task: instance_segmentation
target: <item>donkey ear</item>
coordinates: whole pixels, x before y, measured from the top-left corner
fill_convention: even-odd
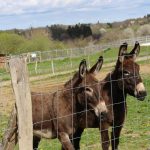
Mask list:
[[[130,55],[133,57],[134,61],[139,54],[140,52],[140,45],[138,41],[137,42],[136,40],[135,45],[131,52],[130,51]]]
[[[126,42],[124,43],[120,46],[118,56],[118,60],[121,62],[123,62],[124,58],[124,56],[127,51],[128,44]]]
[[[87,67],[86,60],[85,59],[81,61],[79,67],[79,77],[82,79],[85,75],[87,71]]]
[[[91,68],[89,72],[95,75],[97,75],[101,69],[101,68],[103,64],[103,58],[104,57],[100,56],[96,64]]]

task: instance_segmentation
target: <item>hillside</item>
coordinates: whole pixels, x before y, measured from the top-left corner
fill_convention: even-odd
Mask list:
[[[102,23],[98,22],[94,24],[78,24],[73,26],[61,25],[55,25],[43,27],[35,28],[32,27],[28,29],[23,30],[19,29],[15,29],[4,31],[0,31],[0,53],[7,54],[16,54],[25,52],[36,51],[42,51],[56,49],[60,49],[78,47],[83,47],[88,45],[92,43],[93,44],[99,44],[103,43],[112,42],[120,39],[138,37],[136,36],[141,36],[150,35],[150,16],[149,14],[141,18],[131,19],[130,19],[120,22],[106,23]]]

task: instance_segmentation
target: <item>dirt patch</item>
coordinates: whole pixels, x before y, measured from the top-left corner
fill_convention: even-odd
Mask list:
[[[141,65],[140,68],[140,72],[143,74],[149,74],[150,76],[150,64],[143,64],[145,65]]]

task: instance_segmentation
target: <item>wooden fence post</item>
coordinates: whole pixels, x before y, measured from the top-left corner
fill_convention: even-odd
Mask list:
[[[53,59],[51,59],[51,67],[53,75],[55,74],[54,65]]]
[[[33,133],[32,114],[32,110],[31,95],[29,85],[29,81],[27,67],[26,60],[25,58],[17,57],[18,58],[14,58],[10,59],[9,64],[12,82],[14,92],[16,101],[17,111],[18,125],[18,129],[19,133],[18,134],[19,146],[19,150],[33,150]]]
[[[35,72],[37,75],[37,70],[38,62],[36,59],[35,66]]]

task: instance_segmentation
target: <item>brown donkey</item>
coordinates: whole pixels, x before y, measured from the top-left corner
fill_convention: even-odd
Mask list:
[[[83,129],[86,127],[97,127],[99,123],[99,119],[104,120],[106,120],[107,116],[107,109],[104,101],[100,95],[100,88],[101,88],[99,83],[94,76],[96,76],[99,72],[102,66],[103,60],[102,56],[101,58],[100,56],[96,64],[88,71],[86,71],[86,82],[85,86],[79,84],[78,87],[81,91],[81,87],[84,87],[82,88],[87,90],[85,91],[88,93],[87,97],[84,93],[78,94],[78,99],[81,100],[82,105],[78,105],[78,110],[76,113],[77,117],[77,120],[72,123],[74,123],[73,126],[76,126],[76,129],[74,133],[78,133],[78,130]],[[64,89],[72,89],[72,86],[77,82],[79,74],[79,72],[77,72],[72,79],[65,83],[64,87],[66,88]],[[34,149],[38,148],[38,146],[42,136],[38,136],[35,134],[34,133],[33,144],[34,142],[33,147]],[[74,135],[70,136],[70,140],[73,141],[75,135],[73,136]],[[86,106],[85,100],[86,98],[88,103],[87,108]],[[86,111],[83,111],[83,107],[85,110],[85,106],[86,107]],[[35,97],[33,100],[34,104],[35,102]],[[99,104],[96,102],[99,101]],[[92,77],[92,78],[90,77],[91,75]],[[85,83],[85,81],[82,82]],[[75,105],[74,103],[73,105]],[[63,149],[65,149],[64,147]]]
[[[75,132],[78,127],[79,129],[78,121],[80,118],[82,113],[87,111],[87,109],[90,109],[92,113],[96,114],[97,118],[102,114],[107,113],[107,108],[104,101],[100,98],[100,88],[98,80],[93,76],[96,75],[100,69],[103,63],[102,56],[99,61],[97,66],[93,67],[90,71],[87,71],[86,61],[84,60],[80,63],[79,70],[70,81],[67,82],[66,86],[62,89],[52,94],[48,93],[31,93],[32,99],[32,103],[33,125],[33,130],[34,135],[33,140],[33,149],[36,149],[38,145],[41,138],[45,138],[49,139],[57,138],[61,141],[62,147],[66,150],[75,150],[70,140]]]
[[[100,123],[98,122],[94,113],[88,112],[88,124],[85,125],[84,119],[79,122],[79,127],[76,131],[73,137],[72,143],[73,143],[76,150],[80,149],[79,143],[80,141],[81,135],[84,130],[84,128],[88,127],[91,128],[100,128],[101,133],[102,147],[103,150],[108,150],[109,148],[110,143],[108,131],[109,126],[112,126],[111,140],[112,150],[116,150],[118,149],[120,133],[123,126],[127,109],[126,102],[127,94],[128,94],[135,97],[139,100],[144,100],[144,99],[147,94],[139,72],[140,67],[139,66],[135,61],[136,58],[140,52],[140,46],[138,42],[136,42],[134,47],[132,51],[129,53],[127,53],[127,45],[125,42],[122,46],[121,44],[119,51],[118,58],[115,69],[111,73],[110,72],[102,82],[101,80],[100,87],[101,85],[100,91],[101,95],[105,101],[106,106],[107,104],[108,112],[107,116],[103,119],[104,120],[100,119]],[[83,119],[86,116],[84,115]]]

